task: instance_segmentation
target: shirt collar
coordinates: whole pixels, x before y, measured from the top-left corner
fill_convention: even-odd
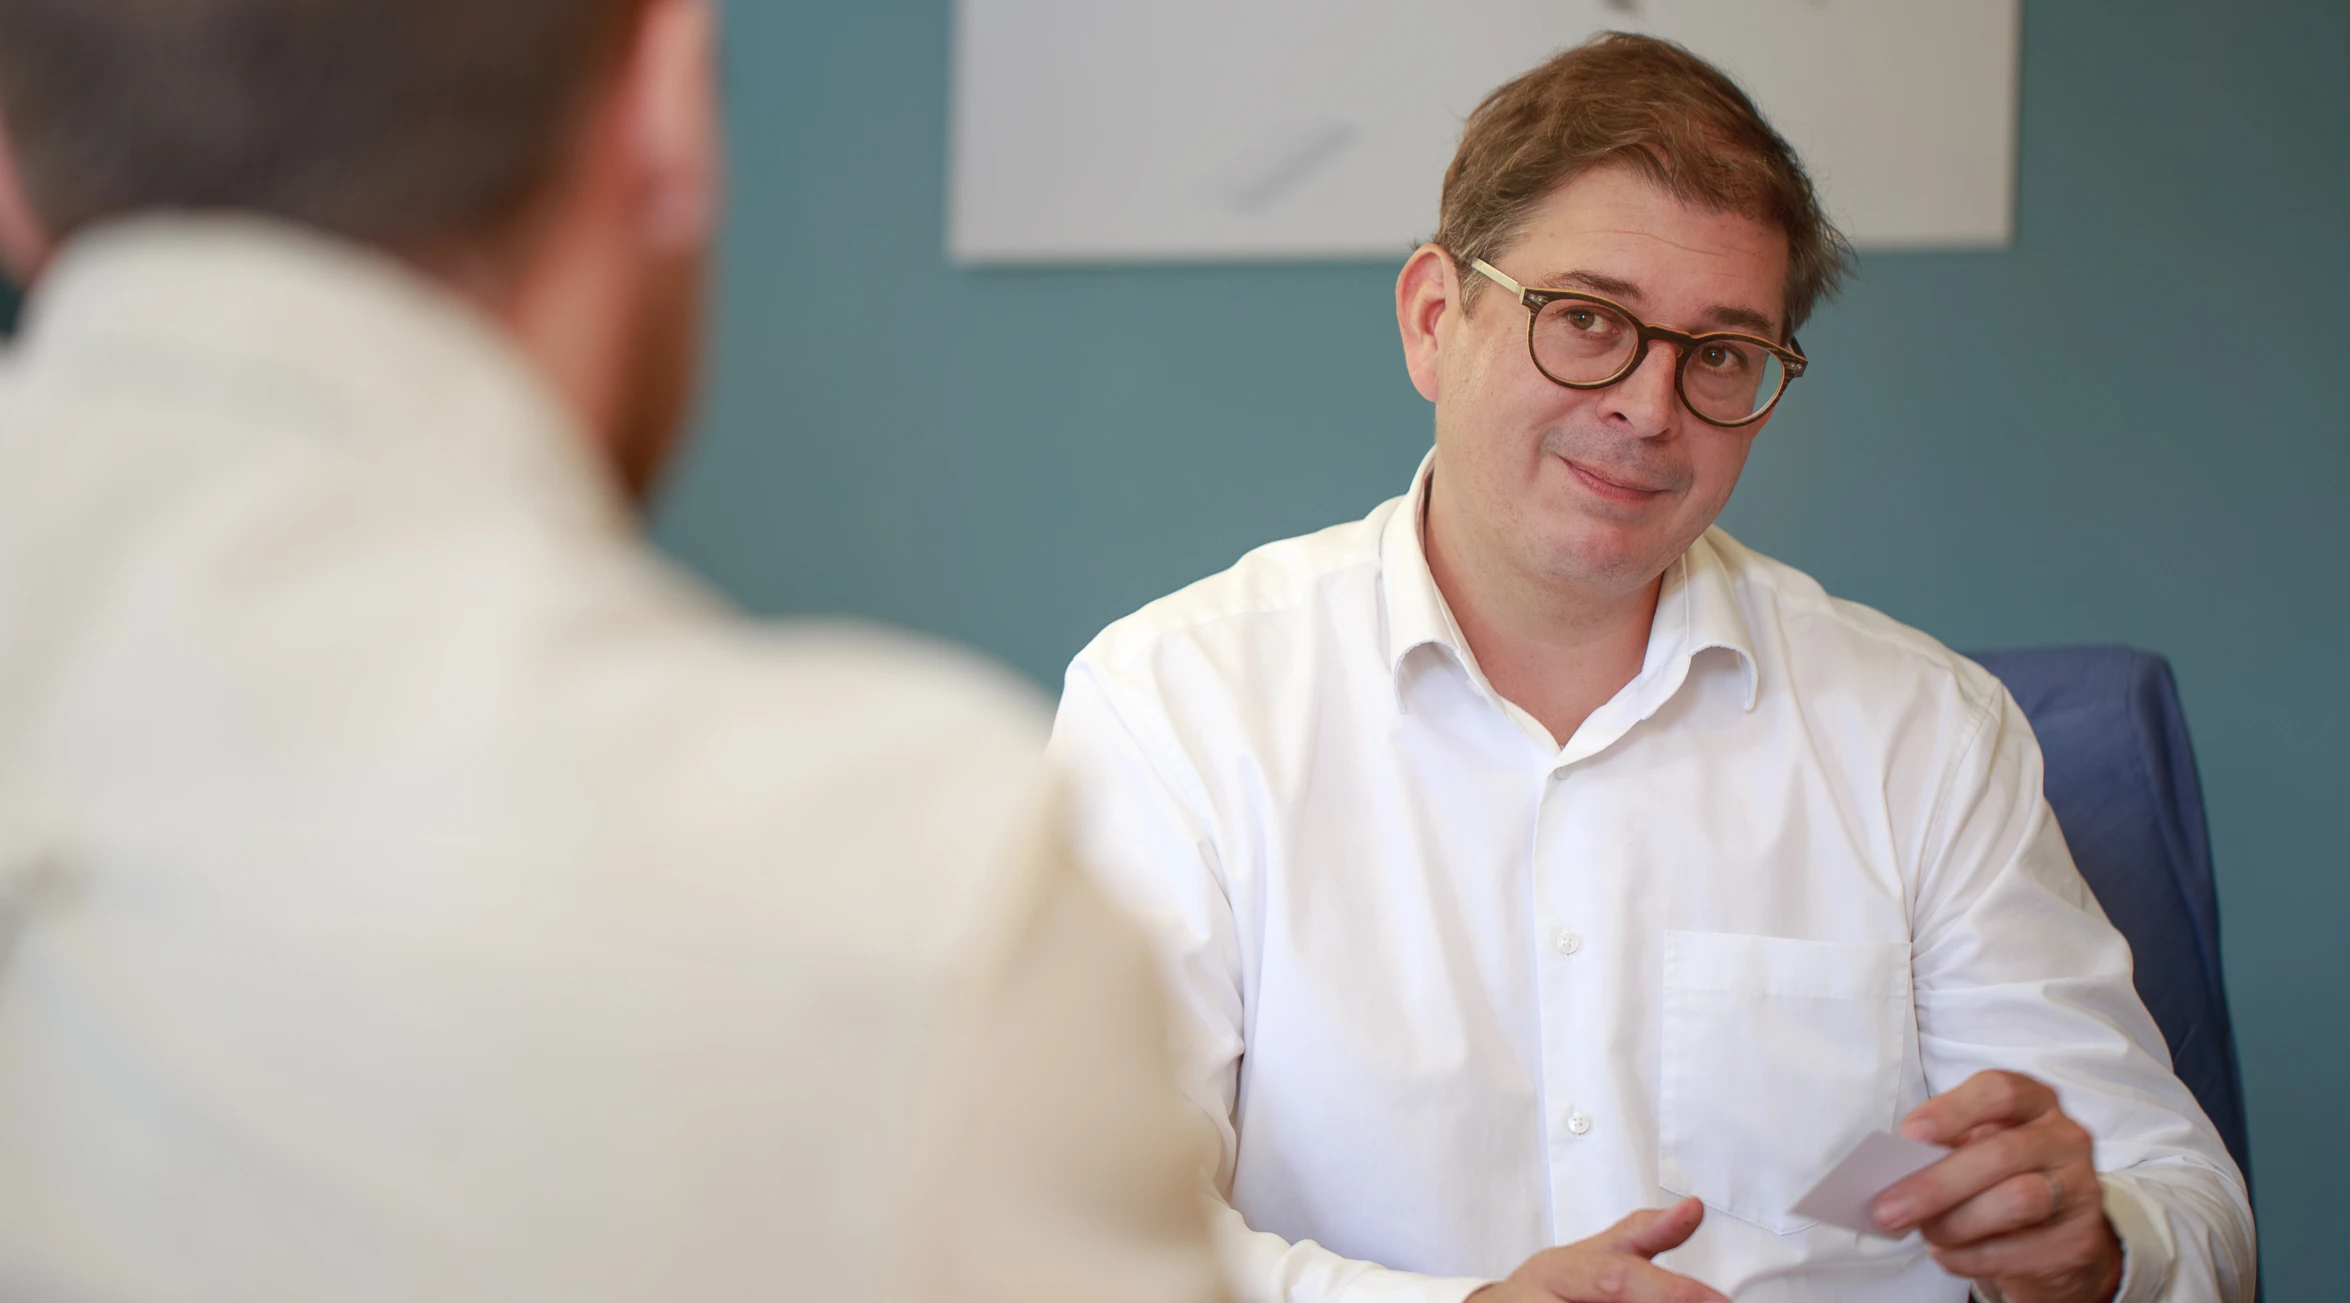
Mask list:
[[[1434,457],[1432,449],[1415,472],[1411,488],[1388,518],[1380,541],[1380,580],[1387,621],[1385,655],[1401,701],[1405,661],[1421,647],[1440,647],[1467,664],[1466,644],[1434,579],[1424,552],[1423,522]]]
[[[1665,575],[1642,679],[1648,680],[1660,670],[1660,660],[1678,667],[1672,684],[1654,703],[1660,707],[1686,674],[1689,662],[1700,652],[1719,649],[1735,654],[1743,673],[1743,708],[1751,712],[1759,701],[1759,670],[1750,629],[1727,552],[1737,545],[1716,527],[1707,529]]]
[[[1643,667],[1625,695],[1642,720],[1655,713],[1681,688],[1698,653],[1717,648],[1735,654],[1743,670],[1743,708],[1751,712],[1759,702],[1759,673],[1751,633],[1725,549],[1737,546],[1717,529],[1709,529],[1665,573]],[[1434,457],[1432,450],[1417,469],[1411,488],[1386,521],[1380,543],[1380,578],[1386,622],[1384,651],[1400,709],[1404,709],[1407,673],[1416,651],[1439,647],[1475,680],[1480,690],[1493,696],[1429,568],[1424,547],[1423,522]]]

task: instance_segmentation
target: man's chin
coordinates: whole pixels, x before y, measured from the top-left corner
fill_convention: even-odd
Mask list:
[[[1542,551],[1542,571],[1565,584],[1588,591],[1632,592],[1654,581],[1687,547],[1674,547],[1650,533],[1586,527],[1552,540]]]

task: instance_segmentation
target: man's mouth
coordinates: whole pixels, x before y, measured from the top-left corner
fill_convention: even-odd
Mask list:
[[[1651,487],[1621,473],[1604,474],[1578,462],[1567,460],[1568,468],[1586,488],[1605,499],[1629,503],[1644,501],[1663,491],[1662,487]]]

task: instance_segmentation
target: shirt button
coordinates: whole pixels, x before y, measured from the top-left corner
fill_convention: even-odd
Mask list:
[[[1555,939],[1555,947],[1561,954],[1574,955],[1582,948],[1583,942],[1581,937],[1571,931],[1560,931]]]
[[[1579,1136],[1587,1133],[1591,1130],[1593,1123],[1591,1118],[1583,1112],[1577,1111],[1569,1115],[1567,1122],[1568,1129],[1574,1134]]]

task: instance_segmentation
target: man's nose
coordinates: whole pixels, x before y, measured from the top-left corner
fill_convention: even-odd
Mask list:
[[[1679,359],[1676,346],[1660,340],[1651,344],[1636,369],[1622,381],[1601,392],[1604,397],[1604,415],[1622,422],[1626,432],[1641,438],[1655,438],[1670,433],[1677,425],[1681,405],[1675,382]]]

